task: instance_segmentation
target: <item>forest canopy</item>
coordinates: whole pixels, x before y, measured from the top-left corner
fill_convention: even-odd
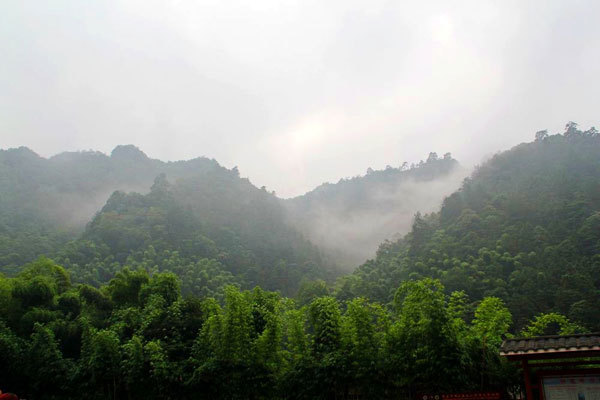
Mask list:
[[[595,330],[600,330],[600,319],[597,312],[600,306],[600,136],[594,128],[581,132],[574,123],[568,123],[564,134],[550,135],[543,131],[537,132],[535,142],[522,144],[508,151],[500,153],[479,167],[460,189],[445,199],[439,212],[415,215],[411,232],[399,240],[382,243],[375,258],[362,265],[350,276],[342,278],[338,284],[338,297],[344,299],[360,296],[385,303],[392,301],[396,287],[400,282],[428,277],[439,279],[449,291],[463,291],[476,301],[490,295],[503,299],[513,314],[516,328],[521,328],[534,314],[557,312]]]
[[[168,271],[150,275],[144,270],[125,269],[100,288],[72,283],[67,270],[48,259],[40,258],[13,278],[0,277],[0,372],[3,388],[30,398],[78,398],[84,390],[88,398],[204,398],[208,399],[257,398],[309,399],[360,396],[367,398],[397,398],[421,391],[518,390],[519,376],[515,368],[499,357],[498,348],[512,327],[512,316],[503,301],[496,297],[485,297],[471,310],[468,296],[463,292],[447,293],[440,281],[428,278],[403,283],[395,292],[393,302],[387,306],[361,298],[342,301],[328,295],[316,297],[305,304],[259,288],[241,290],[234,285],[223,286],[216,297],[181,296],[181,279]],[[554,313],[536,316],[522,331],[523,335],[546,333],[556,319]],[[583,332],[584,328],[564,319],[561,329],[566,332]]]
[[[434,153],[418,166],[391,168],[321,187],[299,199],[283,200],[240,177],[237,168],[225,169],[213,160],[199,159],[179,164],[151,160],[133,146],[117,147],[110,158],[99,153],[68,154],[47,160],[26,149],[2,151],[0,213],[0,371],[2,388],[30,398],[77,398],[83,390],[93,398],[215,398],[306,399],[411,397],[423,391],[499,391],[516,394],[522,386],[516,369],[498,356],[498,347],[506,337],[580,333],[600,329],[600,136],[594,128],[583,131],[570,122],[562,135],[536,132],[534,141],[497,154],[477,168],[456,191],[444,198],[438,211],[414,214],[409,232],[381,244],[375,256],[346,276],[336,263],[335,254],[305,236],[307,223],[325,208],[340,205],[339,217],[382,206],[369,190],[397,192],[396,187],[409,180],[429,184],[458,166],[449,154],[441,158]],[[114,190],[85,226],[68,226],[58,218],[66,200],[86,201],[101,192],[98,185],[133,181],[139,172],[149,181],[149,191]],[[62,164],[90,166],[74,172]]]

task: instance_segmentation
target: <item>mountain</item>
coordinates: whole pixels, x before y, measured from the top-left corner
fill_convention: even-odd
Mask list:
[[[65,153],[46,159],[25,148],[2,151],[0,157],[2,163],[0,213],[1,228],[0,261],[4,272],[17,272],[21,265],[43,254],[53,256],[71,270],[75,279],[97,285],[108,280],[125,265],[140,267],[177,270],[184,276],[190,269],[203,270],[195,264],[212,261],[209,268],[215,279],[282,290],[285,294],[294,290],[302,279],[332,279],[333,265],[321,257],[320,251],[285,221],[285,211],[274,195],[252,185],[248,179],[240,178],[237,168],[230,170],[207,158],[167,163],[149,158],[135,146],[116,147],[109,156],[96,152]],[[203,286],[208,280],[197,278],[196,286]],[[193,290],[190,285],[190,292],[199,293],[202,289]]]
[[[248,287],[257,285],[291,295],[307,280],[323,279],[330,282],[342,272],[335,265],[355,266],[371,255],[377,243],[384,241],[374,257],[338,283],[336,294],[344,299],[362,296],[386,303],[390,301],[402,281],[430,277],[440,279],[449,292],[464,290],[474,303],[486,296],[498,296],[508,303],[519,327],[539,312],[557,311],[584,325],[598,326],[593,312],[600,304],[598,296],[600,211],[600,151],[598,133],[593,129],[583,132],[571,123],[564,134],[550,136],[540,131],[535,140],[499,154],[481,166],[453,193],[464,171],[449,154],[439,158],[434,152],[426,160],[412,167],[390,168],[332,184],[325,184],[300,197],[283,201],[239,176],[237,168],[228,169],[207,158],[175,162],[155,161],[133,146],[117,146],[110,156],[95,152],[65,153],[46,159],[25,148],[0,151],[0,263],[2,273],[16,274],[24,263],[46,254],[69,269],[75,281],[101,285],[125,267],[176,272],[182,279],[183,294],[213,294],[229,282]],[[428,214],[447,195],[439,211]]]
[[[240,177],[236,167],[230,170],[221,166],[214,160],[202,157],[187,161],[168,162],[152,159],[133,145],[116,146],[110,155],[92,151],[62,153],[47,159],[24,147],[0,151],[0,265],[4,273],[15,274],[26,263],[44,254],[60,261],[74,273],[75,280],[96,285],[105,282],[126,265],[160,270],[176,268],[183,277],[202,259],[216,261],[211,266],[210,279],[201,279],[193,285],[200,287],[210,281],[236,282],[248,285],[259,284],[268,289],[292,293],[302,280],[331,279],[340,273],[333,264],[354,268],[373,254],[381,241],[409,230],[411,217],[417,209],[434,209],[444,196],[457,186],[462,173],[456,161],[448,153],[441,159],[434,153],[417,165],[368,172],[366,176],[343,180],[334,185],[325,184],[301,197],[289,200],[280,199]],[[307,240],[320,244],[318,249]],[[190,288],[190,293],[202,291]]]
[[[170,270],[183,278],[184,293],[200,294],[209,281],[221,280],[225,283],[239,283],[250,288],[256,285],[289,294],[295,292],[302,279],[331,279],[335,272],[333,265],[322,257],[318,249],[285,222],[284,212],[278,199],[270,193],[255,187],[246,179],[240,179],[236,171],[215,166],[193,176],[182,178],[171,184],[163,174],[158,176],[148,194],[115,192],[87,227],[81,238],[68,245],[56,258],[75,275],[76,280],[98,284],[106,281],[125,266],[159,271]],[[207,262],[212,270],[204,271]]]
[[[369,194],[416,186],[431,187],[457,166],[449,155],[440,160],[435,156],[406,171],[387,169],[335,185],[325,185],[302,199],[284,202],[212,160],[200,159],[175,164],[151,160],[133,147],[121,147],[110,156],[87,154],[62,154],[63,163],[97,156],[107,169],[88,178],[77,161],[58,175],[56,165],[23,148],[5,153],[2,175],[3,234],[10,238],[68,240],[57,245],[47,241],[53,260],[41,257],[10,277],[0,273],[0,372],[3,388],[29,398],[80,398],[83,391],[98,399],[120,394],[128,398],[263,398],[267,399],[362,398],[409,398],[415,393],[497,392],[508,398],[523,392],[518,366],[499,356],[500,343],[510,335],[576,334],[600,327],[600,138],[595,128],[583,132],[570,123],[564,135],[536,134],[536,142],[523,144],[497,155],[481,166],[431,214],[415,214],[410,231],[400,239],[383,242],[374,258],[328,287],[338,271],[290,222],[290,203],[306,216],[323,207],[347,217],[387,207],[406,207],[402,200]],[[61,231],[68,224],[56,218],[62,193],[79,201],[118,181],[149,184],[138,192],[115,190],[80,232]],[[55,190],[60,183],[66,184],[64,192]],[[79,187],[73,177],[79,173]]]
[[[77,237],[83,230],[85,225],[104,204],[114,190],[147,192],[156,176],[167,172],[171,178],[176,179],[218,165],[216,161],[202,158],[181,162],[164,162],[148,158],[143,152],[131,145],[117,146],[109,156],[96,151],[68,152],[44,159],[26,147],[0,151],[0,265],[14,267],[30,261],[43,254],[50,254],[68,240]]]
[[[413,214],[419,210],[428,212],[437,209],[445,196],[458,188],[466,173],[456,160],[448,153],[439,158],[436,153],[430,153],[426,161],[410,166],[405,163],[399,168],[388,167],[384,170],[375,171],[369,168],[366,175],[342,180],[334,184],[326,183],[303,195],[284,202],[292,224],[300,229],[306,236],[326,250],[341,264],[353,269],[374,255],[380,242],[410,231]]]
[[[538,132],[535,142],[522,144],[498,154],[478,168],[460,189],[445,199],[440,211],[426,215],[416,214],[410,233],[399,240],[382,243],[375,258],[365,263],[352,275],[340,282],[337,293],[340,298],[363,296],[383,302],[391,301],[396,288],[403,281],[431,277],[440,279],[448,291],[465,291],[474,302],[486,296],[498,296],[508,304],[518,328],[531,317],[542,312],[559,312],[590,328],[600,329],[597,311],[600,307],[600,137],[594,128],[582,132],[571,122],[564,133],[550,136],[544,131]]]

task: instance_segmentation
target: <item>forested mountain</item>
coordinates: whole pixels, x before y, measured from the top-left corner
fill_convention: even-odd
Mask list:
[[[252,185],[248,179],[240,178],[237,169],[226,169],[213,160],[199,158],[189,161],[164,163],[150,158],[133,146],[119,146],[108,156],[97,152],[64,153],[49,159],[42,158],[25,148],[2,152],[2,202],[0,206],[3,238],[0,242],[0,264],[5,272],[16,272],[21,264],[44,254],[59,260],[72,271],[74,279],[96,285],[107,281],[125,265],[142,267],[148,270],[170,270],[186,277],[184,289],[197,294],[208,293],[209,288],[235,282],[292,292],[302,279],[332,278],[333,265],[322,258],[318,250],[285,222],[285,211],[274,195]],[[81,228],[91,219],[82,234]]]
[[[24,147],[0,151],[0,265],[15,266],[30,261],[43,254],[53,254],[59,246],[69,239],[77,237],[97,211],[102,207],[110,195],[117,190],[147,192],[156,176],[166,172],[172,180],[219,166],[216,161],[203,158],[182,162],[172,162],[166,163],[148,158],[143,152],[131,145],[116,147],[110,156],[92,151],[63,153],[47,159]]]
[[[306,237],[347,263],[364,255],[365,243],[401,232],[407,213],[430,208],[460,177],[459,164],[448,154],[439,158],[434,152],[420,165],[367,172],[366,176],[323,185],[301,197],[284,201],[240,177],[236,168],[230,170],[207,158],[167,163],[151,159],[133,146],[118,146],[109,157],[98,152],[64,153],[46,160],[25,148],[0,151],[0,265],[4,274],[15,275],[26,262],[47,254],[69,269],[75,281],[101,285],[126,266],[151,272],[172,271],[182,278],[183,294],[220,296],[224,285],[231,283],[294,294],[302,282],[318,279],[332,280],[340,271]],[[599,327],[594,311],[600,306],[598,294],[600,211],[600,147],[597,130],[580,131],[575,124],[568,124],[565,134],[549,136],[545,131],[538,132],[535,142],[524,144],[497,155],[477,169],[456,192],[446,198],[439,212],[415,215],[411,231],[405,237],[382,244],[375,259],[365,263],[355,273],[338,281],[336,292],[340,300],[363,296],[388,304],[401,281],[426,277],[439,278],[449,291],[465,290],[473,302],[490,295],[506,300],[519,326],[537,313],[557,311],[589,327]],[[329,289],[319,283],[303,288],[301,295],[310,297],[311,290],[324,294]]]
[[[430,153],[427,160],[409,166],[405,161],[399,169],[387,166],[385,170],[373,170],[369,168],[366,175],[341,180],[335,184],[325,183],[304,195],[284,201],[293,225],[297,227],[322,248],[328,250],[338,261],[349,269],[353,269],[374,255],[379,244],[385,240],[405,234],[409,231],[414,213],[419,210],[429,212],[438,209],[444,197],[450,194],[459,187],[461,180],[466,176],[466,172],[448,152],[441,158],[435,153]]]
[[[289,223],[288,204],[212,160],[200,159],[179,163],[161,163],[128,146],[109,157],[94,153],[63,155],[64,159],[96,159],[108,169],[88,181],[81,163],[57,169],[56,159],[44,160],[24,148],[2,153],[2,251],[22,251],[10,244],[22,240],[31,253],[13,256],[30,258],[47,248],[53,259],[40,258],[30,264],[4,264],[0,278],[0,375],[4,389],[32,398],[103,398],[158,399],[205,398],[316,399],[413,398],[415,393],[493,391],[518,397],[522,390],[517,367],[498,356],[501,340],[510,335],[570,334],[600,328],[600,136],[595,128],[582,132],[570,123],[562,136],[538,132],[535,141],[498,154],[475,170],[460,189],[446,198],[438,212],[415,215],[410,232],[400,239],[381,244],[376,257],[330,286],[324,281],[336,275],[328,260]],[[411,181],[431,182],[456,167],[456,161],[431,155],[428,161],[406,171],[392,169],[369,173],[366,177],[320,188],[303,198],[289,201],[308,217],[317,205],[332,209],[336,203],[348,215],[375,207],[402,204],[388,199],[375,204],[364,192]],[[125,185],[140,174],[150,189],[139,192],[114,191],[81,233],[65,231],[60,219],[62,180],[71,199],[92,198],[114,182]]]
[[[172,271],[183,277],[184,293],[207,294],[225,284],[237,282],[249,287],[256,285],[290,294],[294,293],[302,279],[331,278],[334,272],[333,267],[310,242],[284,221],[284,212],[278,199],[264,190],[255,188],[247,180],[239,179],[237,172],[217,167],[191,177],[182,178],[172,185],[163,174],[157,178],[149,194],[115,192],[87,227],[80,239],[67,245],[56,258],[71,270],[77,280],[97,285],[106,281],[125,266],[153,271]]]
[[[542,312],[559,312],[593,329],[600,329],[598,313],[600,306],[600,136],[594,128],[581,132],[574,123],[569,123],[564,134],[548,135],[546,131],[537,132],[535,142],[519,145],[494,157],[479,167],[457,192],[446,198],[439,212],[415,216],[411,232],[400,240],[384,243],[379,249],[376,258],[365,263],[352,275],[339,282],[338,298],[345,299],[363,296],[386,303],[392,300],[396,287],[403,281],[429,277],[440,279],[449,291],[465,291],[474,302],[486,296],[497,296],[507,303],[519,328],[533,315]]]
[[[46,159],[25,148],[0,151],[0,236],[0,266],[4,273],[15,274],[23,264],[44,254],[58,260],[71,270],[74,280],[97,285],[108,280],[125,265],[142,267],[147,270],[171,270],[189,278],[184,281],[184,293],[207,293],[225,283],[259,284],[265,288],[291,294],[302,281],[319,278],[331,280],[336,274],[334,264],[343,264],[350,270],[371,256],[380,242],[409,229],[411,216],[418,209],[433,209],[458,183],[458,163],[447,153],[442,159],[432,152],[426,162],[378,171],[369,171],[366,176],[341,181],[334,185],[325,184],[304,196],[286,201],[252,185],[248,179],[240,178],[237,169],[227,170],[214,160],[199,158],[188,161],[167,162],[151,159],[133,145],[117,146],[110,155],[92,151],[65,153]],[[210,265],[209,277],[199,278],[206,265]],[[326,250],[326,258],[305,237]]]

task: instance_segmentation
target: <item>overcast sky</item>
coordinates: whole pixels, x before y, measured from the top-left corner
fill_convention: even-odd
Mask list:
[[[208,155],[228,167],[238,166],[242,176],[285,197],[300,194],[325,181],[361,174],[370,166],[377,169],[425,158],[430,151],[451,153],[465,165],[475,164],[492,153],[532,139],[536,130],[560,131],[568,120],[578,121],[583,128],[600,124],[600,1],[418,1],[338,0],[80,1],[39,1],[3,0],[0,6],[0,148],[27,146],[45,157],[64,151],[95,149],[108,153],[118,144],[135,144],[152,157],[170,161]]]

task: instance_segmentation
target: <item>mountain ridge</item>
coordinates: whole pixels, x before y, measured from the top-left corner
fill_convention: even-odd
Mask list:
[[[594,128],[584,131],[579,130],[576,125],[568,124],[564,134],[549,135],[544,131],[537,132],[535,141],[521,144],[498,154],[477,168],[458,190],[446,198],[438,211],[426,215],[416,214],[411,231],[397,241],[387,241],[380,246],[376,257],[363,264],[351,275],[338,283],[338,296],[343,299],[361,296],[386,303],[392,301],[394,289],[400,282],[428,277],[440,279],[448,291],[464,291],[474,303],[486,296],[499,297],[507,303],[519,328],[536,313],[560,313],[581,324],[600,330],[600,321],[594,313],[600,306],[600,151],[600,136]]]

